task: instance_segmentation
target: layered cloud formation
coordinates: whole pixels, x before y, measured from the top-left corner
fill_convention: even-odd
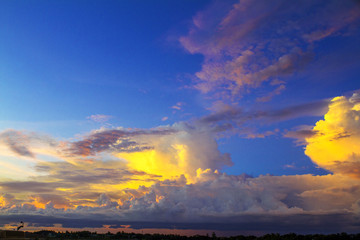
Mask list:
[[[267,102],[287,89],[288,76],[304,68],[315,58],[315,50],[320,42],[330,37],[347,35],[360,20],[360,5],[355,1],[273,1],[261,0],[255,1],[241,0],[233,4],[218,0],[194,17],[188,32],[177,40],[189,53],[202,55],[204,60],[199,71],[195,73],[193,87],[219,100],[213,106],[210,114],[184,122],[147,129],[112,127],[107,122],[113,117],[108,115],[90,115],[87,119],[107,126],[70,139],[59,140],[54,137],[34,132],[9,129],[0,132],[0,225],[17,220],[21,216],[28,226],[50,226],[61,224],[65,227],[92,227],[101,228],[105,225],[115,228],[130,224],[133,228],[185,228],[269,232],[282,231],[311,232],[358,231],[360,212],[360,94],[355,92],[351,97],[342,96],[314,101],[309,100],[284,107],[249,106],[233,103],[244,95],[262,87],[267,88],[259,95],[255,93],[254,102]],[[232,166],[235,161],[230,154],[219,151],[218,138],[234,136],[248,138],[264,138],[272,135],[295,138],[298,145],[304,145],[306,155],[313,161],[314,165],[327,171],[327,175],[315,176],[310,174],[274,176],[270,175],[251,176],[241,172],[237,175],[226,174],[223,168]],[[277,123],[309,116],[325,117],[314,125],[300,125],[292,131],[284,131]],[[171,107],[172,111],[184,111],[185,102],[178,101]]]
[[[360,212],[360,186],[358,180],[358,176],[359,110],[359,94],[354,94],[351,98],[337,97],[331,100],[324,120],[320,120],[312,130],[313,134],[305,136],[306,153],[318,166],[333,172],[323,176],[304,175],[284,176],[273,176],[269,175],[254,177],[245,174],[239,175],[231,175],[221,172],[222,167],[232,165],[230,155],[219,152],[216,140],[220,128],[213,128],[215,123],[221,123],[228,114],[217,116],[211,115],[190,123],[182,123],[150,129],[100,129],[92,132],[75,141],[59,141],[38,134],[9,130],[2,133],[1,147],[11,153],[25,157],[22,161],[27,162],[27,158],[37,159],[31,163],[34,174],[25,180],[18,180],[15,176],[0,180],[0,210],[3,216],[13,217],[19,214],[23,216],[37,216],[39,223],[46,219],[54,224],[59,223],[69,226],[68,218],[87,219],[102,215],[102,224],[111,222],[116,227],[130,222],[136,229],[145,218],[146,226],[151,228],[168,227],[169,222],[188,229],[186,223],[193,222],[192,228],[208,228],[223,230],[255,230],[245,222],[257,223],[257,231],[285,231],[289,226],[296,230],[296,225],[307,226],[308,231],[356,231],[355,219]],[[85,221],[79,227],[101,226],[101,221]],[[330,226],[326,220],[330,217],[337,217]],[[268,221],[277,218],[277,226]],[[241,116],[240,111],[236,116]]]

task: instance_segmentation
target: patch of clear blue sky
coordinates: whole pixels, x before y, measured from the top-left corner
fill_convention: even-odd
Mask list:
[[[173,1],[168,0],[144,1],[88,1],[31,1],[2,0],[0,7],[0,129],[8,128],[23,129],[46,132],[60,138],[65,138],[92,130],[102,126],[88,121],[86,117],[95,114],[102,114],[114,116],[111,122],[114,126],[148,128],[201,116],[208,113],[205,107],[211,104],[196,91],[182,88],[190,82],[186,75],[200,70],[203,59],[201,55],[190,55],[183,50],[175,40],[177,36],[187,33],[189,25],[193,16],[208,5],[210,1],[191,0]],[[279,107],[333,97],[360,88],[359,74],[360,64],[356,56],[360,56],[359,33],[349,37],[331,37],[314,44],[314,60],[303,70],[293,75],[286,85],[288,89],[269,103],[256,103],[264,107]],[[242,139],[235,136],[220,141],[220,151],[231,153],[235,165],[224,170],[229,173],[236,174],[244,172],[255,175],[270,173],[279,175],[284,174],[309,173],[320,174],[325,172],[314,167],[311,162],[304,154],[301,146],[295,146],[292,140],[282,138],[281,135],[262,139]],[[310,118],[263,126],[261,130],[288,129],[298,125],[315,123],[318,119]],[[256,97],[249,95],[240,100],[241,107],[253,105]],[[185,102],[184,111],[176,111],[170,107],[179,102]],[[283,167],[292,163],[296,168],[291,169]],[[161,117],[169,117],[168,121],[162,122]]]
[[[158,124],[163,116],[171,117],[172,111],[171,106],[184,99],[194,104],[186,104],[189,109],[196,107],[196,93],[178,89],[185,83],[180,81],[186,79],[181,74],[195,71],[200,65],[202,57],[184,54],[178,46],[174,48],[166,39],[173,26],[183,22],[184,32],[186,28],[186,22],[208,1],[197,1],[189,4],[189,1],[28,1],[2,1],[1,6],[0,53],[1,100],[3,109],[0,113],[3,120],[39,121],[79,120],[93,114],[101,114],[114,115],[122,125],[137,127],[150,127]]]

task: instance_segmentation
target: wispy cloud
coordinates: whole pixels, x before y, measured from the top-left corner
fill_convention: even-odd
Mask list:
[[[182,110],[184,105],[186,104],[183,102],[177,102],[175,105],[171,106],[172,109],[177,110]]]
[[[326,99],[323,100],[311,102],[279,108],[272,108],[254,109],[248,110],[240,107],[229,105],[222,105],[221,108],[217,109],[212,113],[202,117],[195,121],[198,125],[207,125],[212,126],[213,131],[217,131],[221,132],[230,130],[237,133],[252,138],[257,137],[262,137],[274,134],[274,132],[256,133],[256,129],[258,125],[270,125],[275,123],[298,118],[310,116],[321,116],[325,114],[328,109],[328,104],[330,100]],[[287,135],[296,133],[289,132]]]
[[[95,122],[102,123],[108,122],[112,117],[113,119],[113,116],[100,114],[95,114],[97,115],[92,115],[87,117],[87,119],[91,120]]]
[[[301,126],[299,126],[294,128],[293,130],[289,131],[286,130],[283,135],[284,137],[296,139],[296,143],[299,145],[306,145],[306,138],[310,138],[318,134],[318,132],[313,130],[313,126],[305,125]]]
[[[358,23],[360,15],[360,6],[354,1],[341,2],[337,1],[324,1],[316,2],[312,1],[290,2],[285,0],[271,1],[262,0],[255,3],[251,1],[240,1],[232,5],[228,2],[214,2],[205,10],[198,13],[193,19],[193,23],[187,35],[180,37],[179,40],[183,47],[192,54],[202,54],[205,58],[200,71],[195,74],[196,79],[194,87],[205,93],[209,93],[223,99],[231,99],[236,98],[246,93],[249,89],[261,87],[267,82],[280,82],[275,80],[281,80],[282,85],[268,84],[267,88],[270,93],[259,97],[258,101],[267,101],[285,89],[286,77],[295,72],[300,70],[312,61],[313,55],[314,42],[346,32],[348,27]],[[302,15],[306,11],[306,18]]]
[[[6,146],[11,152],[17,154],[15,155],[21,156],[35,158],[35,153],[31,149],[35,148],[39,149],[40,148],[55,148],[58,144],[56,140],[48,136],[43,135],[32,132],[21,131],[11,129],[0,132],[0,145]]]

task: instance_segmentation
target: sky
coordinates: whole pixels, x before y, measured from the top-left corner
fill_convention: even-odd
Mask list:
[[[286,1],[249,0],[227,1],[114,0],[36,1],[2,0],[0,4],[0,229],[12,229],[24,220],[26,231],[45,229],[62,231],[69,230],[123,231],[172,233],[189,235],[215,232],[219,235],[282,233],[314,233],[359,232],[360,225],[360,2],[355,0]]]

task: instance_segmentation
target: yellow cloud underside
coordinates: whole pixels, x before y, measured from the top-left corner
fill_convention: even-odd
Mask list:
[[[159,175],[159,180],[170,179],[176,178],[182,175],[188,176],[187,167],[187,145],[174,144],[176,145],[172,145],[170,151],[150,150],[145,151],[141,152],[127,153],[119,153],[118,157],[125,159],[128,163],[128,167],[136,171],[142,171],[154,175]],[[129,187],[133,188],[140,185],[135,182]],[[144,182],[144,186],[149,186],[152,184],[148,182]]]
[[[330,125],[329,120],[320,120],[313,129],[313,130],[318,132],[319,134],[314,137],[307,139],[308,144],[305,151],[306,155],[311,156],[312,159],[315,159],[317,164],[321,165],[325,165],[333,161],[343,161],[350,156],[349,155],[353,154],[355,149],[359,146],[360,138],[352,136],[353,137],[348,136],[345,129],[340,127],[332,121]]]
[[[4,197],[2,196],[0,196],[0,208],[2,208],[6,206],[6,201]]]
[[[350,157],[356,154],[360,155],[360,135],[358,130],[360,111],[360,104],[353,104],[351,101],[344,97],[336,97],[331,102],[329,106],[329,110],[325,115],[323,120],[318,121],[313,129],[317,134],[306,139],[307,143],[305,154],[309,156],[315,163],[321,167],[334,171],[334,165],[343,163],[341,162],[349,161]]]

